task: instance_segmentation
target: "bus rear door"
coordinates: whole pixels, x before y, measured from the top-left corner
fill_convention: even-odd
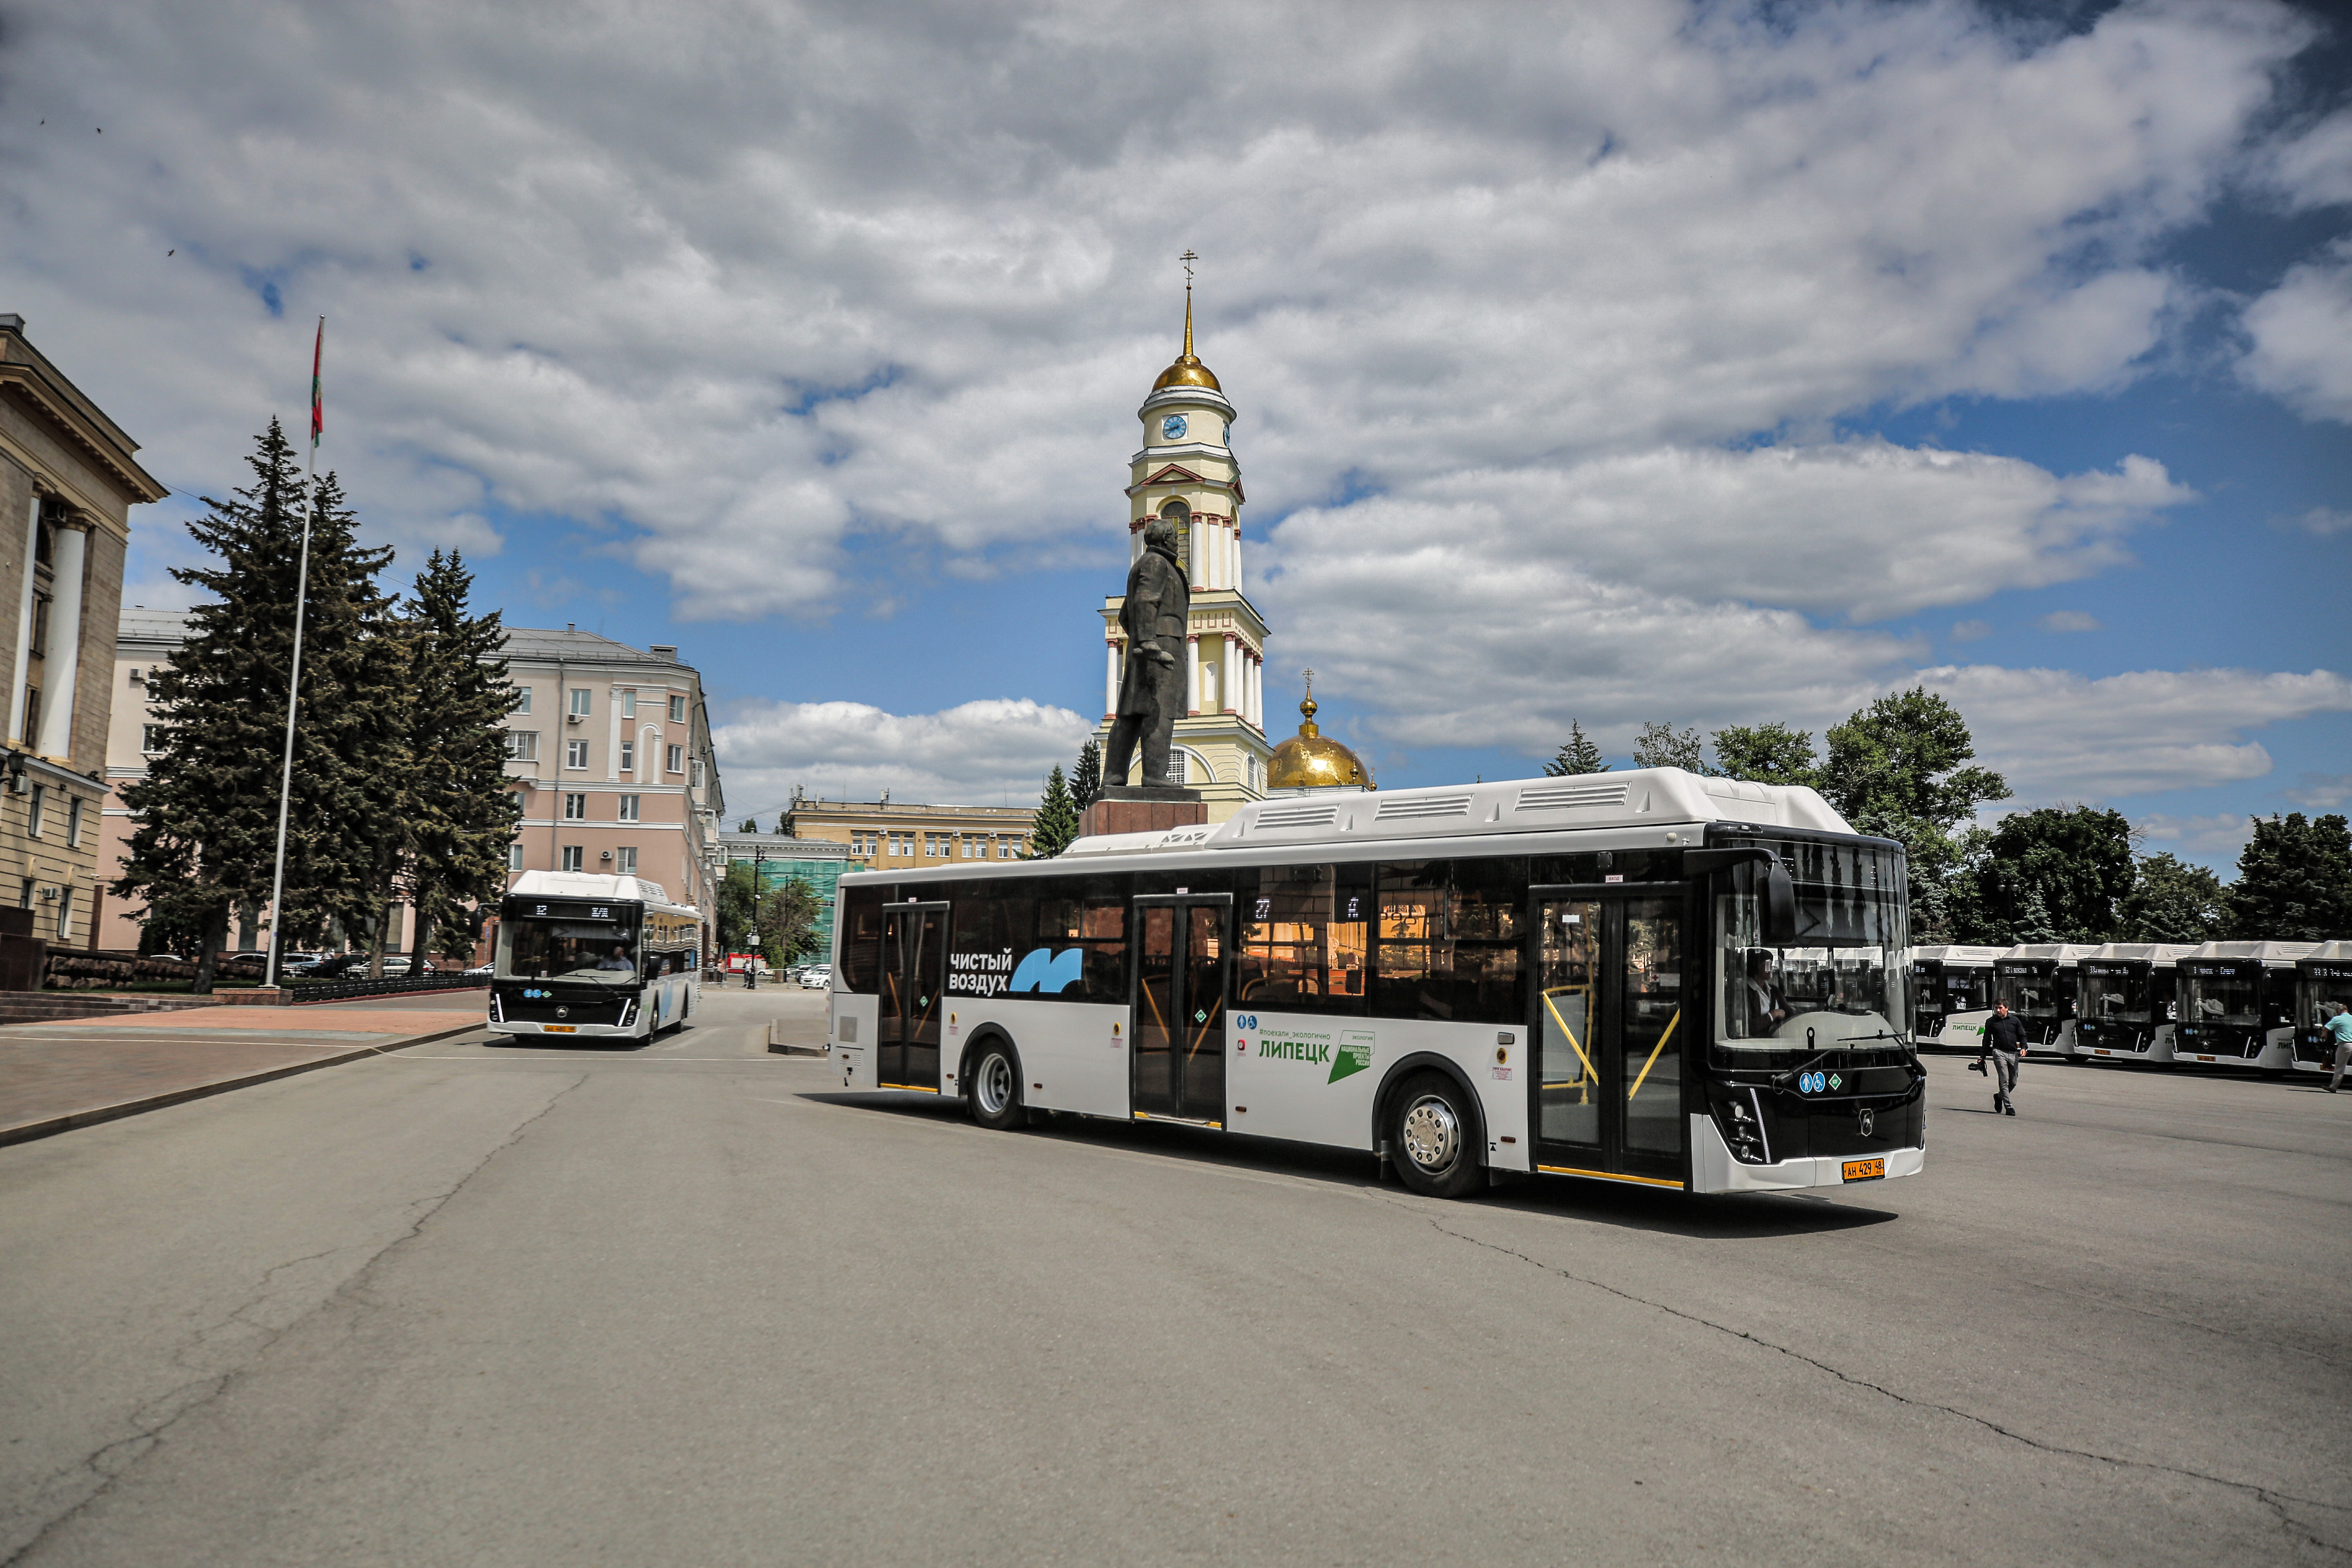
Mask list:
[[[1686,1123],[1682,1108],[1683,1054],[1691,1036],[1684,1025],[1684,896],[1679,889],[1532,889],[1536,984],[1530,1031],[1538,1051],[1529,1087],[1535,1164],[1551,1173],[1598,1175],[1681,1188]]]
[[[885,905],[879,1016],[876,1050],[878,1087],[939,1093],[950,905],[940,902]]]

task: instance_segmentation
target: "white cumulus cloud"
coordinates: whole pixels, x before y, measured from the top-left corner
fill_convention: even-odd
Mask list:
[[[875,800],[886,790],[898,800],[982,805],[1034,805],[1052,766],[1069,768],[1095,722],[1069,710],[1020,699],[973,701],[933,713],[895,714],[868,705],[844,701],[752,704],[714,730],[713,739],[726,783],[731,817],[769,814],[786,806],[795,787],[827,799]]]

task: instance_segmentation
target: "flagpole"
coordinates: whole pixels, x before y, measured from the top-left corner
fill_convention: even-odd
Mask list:
[[[317,447],[322,433],[322,410],[320,377],[322,361],[324,316],[320,317],[315,347],[310,448],[306,468],[303,523],[298,578],[297,608],[290,663],[289,700],[271,900],[271,932],[264,984],[275,988],[285,938],[282,896],[290,798],[290,778],[295,742],[302,644],[307,604],[307,563],[315,504],[315,463]]]

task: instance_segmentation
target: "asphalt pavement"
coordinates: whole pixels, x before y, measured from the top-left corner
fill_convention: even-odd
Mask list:
[[[711,987],[694,1027],[636,1050],[436,1042],[0,1150],[0,1302],[11,1336],[0,1375],[0,1563],[2321,1563],[2352,1551],[2345,1417],[2352,1406],[2352,1101],[2312,1084],[2033,1064],[2009,1120],[1958,1058],[1932,1058],[1928,1173],[1815,1197],[1711,1199],[1546,1182],[1444,1205],[1378,1183],[1369,1158],[1160,1126],[1070,1121],[1002,1134],[973,1128],[952,1101],[835,1092],[826,1061],[769,1053],[767,1026],[821,1039],[820,995]]]

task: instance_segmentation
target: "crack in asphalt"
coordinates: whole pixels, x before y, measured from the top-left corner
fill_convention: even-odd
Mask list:
[[[2252,1496],[2273,1512],[2282,1529],[2325,1551],[2352,1558],[2352,1549],[2313,1533],[2313,1528],[2287,1511],[2290,1503],[2342,1513],[2341,1506],[2242,1481],[2170,1465],[2123,1458],[2043,1441],[1969,1411],[1928,1400],[1916,1399],[1842,1370],[1803,1352],[1767,1340],[1747,1330],[1722,1323],[1540,1260],[1517,1249],[1446,1226],[1435,1217],[1381,1194],[1367,1193],[1380,1201],[1417,1215],[1442,1235],[1514,1258],[1542,1271],[1778,1353],[1817,1369],[1843,1383],[1907,1406],[1941,1413],[1972,1424],[2000,1436],[2048,1454],[2085,1459],[2122,1468],[2134,1468],[2208,1483]]]
[[[582,1073],[514,1128],[444,1192],[415,1201],[418,1211],[407,1226],[380,1246],[343,1282],[275,1331],[247,1321],[244,1316],[269,1300],[271,1280],[286,1271],[346,1249],[338,1247],[271,1266],[254,1296],[196,1333],[172,1356],[179,1362],[234,1323],[242,1322],[265,1335],[241,1365],[193,1380],[140,1404],[131,1416],[139,1430],[108,1443],[56,1471],[35,1490],[45,1491],[82,1472],[96,1474],[100,1481],[69,1507],[45,1522],[25,1544],[0,1560],[0,1568],[16,1568],[93,1503],[104,1497],[187,1415],[213,1403],[249,1372],[278,1341],[327,1308],[344,1300],[364,1302],[358,1287],[390,1253],[420,1237],[424,1226],[499,1155],[517,1144],[533,1125],[589,1079]]]

